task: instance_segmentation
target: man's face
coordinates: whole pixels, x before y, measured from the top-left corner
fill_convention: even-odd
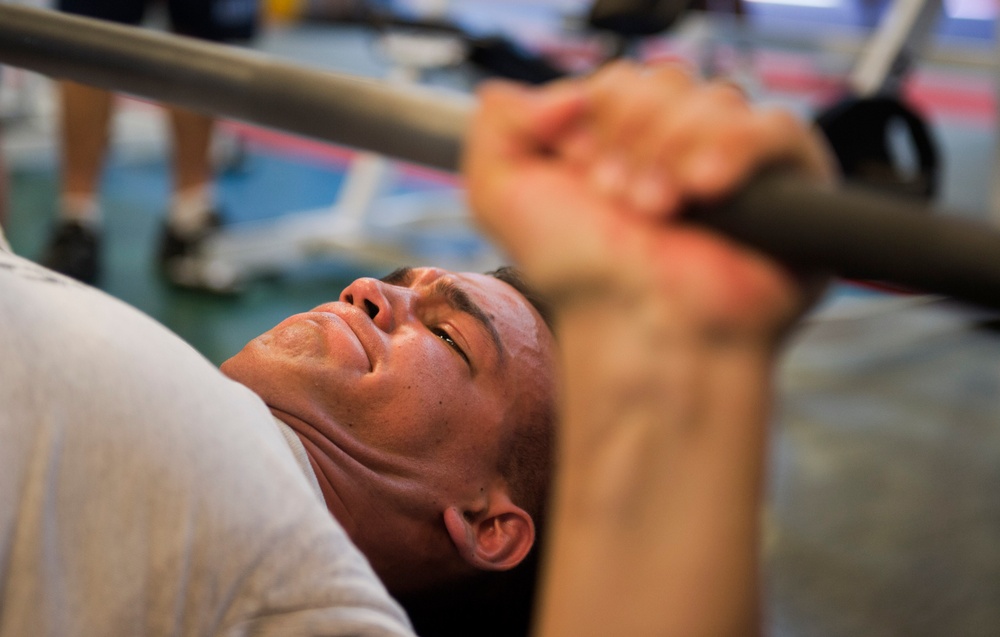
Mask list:
[[[414,506],[466,492],[471,496],[494,476],[502,439],[528,414],[552,399],[554,348],[550,331],[528,302],[510,286],[490,276],[424,268],[400,270],[380,281],[366,278],[355,281],[342,292],[339,300],[289,318],[255,340],[222,366],[225,373],[256,391],[280,418],[290,423],[303,438],[314,462],[329,464],[324,492],[335,515],[339,505],[328,490],[336,492],[349,516],[357,517],[360,484],[373,481],[398,492],[402,500],[412,499]]]

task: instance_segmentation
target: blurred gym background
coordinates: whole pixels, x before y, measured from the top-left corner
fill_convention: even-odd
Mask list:
[[[583,73],[613,56],[685,60],[707,75],[737,80],[757,101],[786,105],[808,119],[822,121],[855,178],[870,186],[933,202],[941,211],[1000,226],[997,147],[997,3],[992,0],[711,0],[673,2],[592,2],[581,0],[266,0],[266,25],[254,48],[315,67],[466,92],[487,76],[537,81],[565,73]],[[807,321],[782,369],[768,520],[767,622],[774,635],[996,635],[1000,630],[1000,344],[995,315],[935,300],[842,281]],[[162,282],[155,269],[155,243],[168,196],[167,135],[157,105],[122,97],[101,197],[106,223],[104,271],[99,287],[159,319],[217,364],[286,316],[328,300],[357,275],[380,276],[402,262],[479,266],[501,258],[461,218],[461,209],[436,217],[426,206],[457,207],[459,182],[452,175],[360,155],[355,151],[235,122],[224,122],[214,150],[225,224],[278,224],[307,213],[344,221],[344,183],[369,177],[346,231],[350,250],[318,245],[301,260],[249,276],[224,294],[178,290]],[[56,104],[49,80],[7,67],[0,83],[0,120],[9,180],[7,234],[16,252],[38,258],[57,202]],[[918,131],[872,105],[880,99],[914,116]],[[922,14],[923,23],[898,26],[903,9]],[[893,46],[873,51],[880,37]]]

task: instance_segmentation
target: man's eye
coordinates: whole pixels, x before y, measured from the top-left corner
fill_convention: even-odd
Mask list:
[[[446,331],[440,328],[432,328],[432,332],[453,349],[464,359],[468,365],[470,361],[466,354],[462,349]]]

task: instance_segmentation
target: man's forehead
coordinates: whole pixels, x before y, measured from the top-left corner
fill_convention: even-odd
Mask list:
[[[503,322],[509,333],[505,334],[506,339],[518,339],[518,344],[509,343],[513,350],[519,349],[517,345],[527,348],[537,354],[548,355],[554,344],[554,339],[544,319],[529,300],[513,286],[493,276],[485,274],[462,272],[455,275],[460,284],[465,283],[477,290],[487,300],[484,305],[487,312],[496,311],[498,315],[494,317],[498,322]]]
[[[512,285],[492,275],[476,273],[463,272],[455,274],[457,281],[476,287],[484,295],[491,295],[499,314],[503,314],[504,318],[496,317],[496,321],[511,360],[503,381],[509,391],[520,397],[516,402],[522,409],[538,400],[546,404],[551,400],[556,348],[555,339],[546,322],[528,298]]]
[[[449,273],[459,285],[463,286],[471,294],[479,294],[481,301],[486,303],[489,307],[506,307],[517,314],[526,313],[534,318],[535,312],[529,301],[511,285],[495,277],[485,274],[470,272],[458,272],[456,273]]]

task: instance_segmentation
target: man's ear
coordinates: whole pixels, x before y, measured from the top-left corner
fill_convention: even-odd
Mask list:
[[[448,532],[459,553],[466,562],[479,569],[496,571],[514,568],[527,556],[535,541],[535,527],[530,515],[511,501],[505,490],[496,489],[490,496],[485,509],[464,511],[457,506],[450,507],[444,511],[444,522]]]

